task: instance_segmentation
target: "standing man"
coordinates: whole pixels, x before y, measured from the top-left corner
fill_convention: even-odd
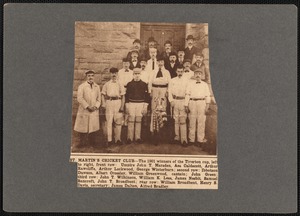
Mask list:
[[[140,77],[142,81],[143,81],[147,84],[149,83],[149,79],[151,71],[147,70],[147,62],[146,58],[142,57],[140,63],[141,69],[141,73]]]
[[[164,44],[164,48],[165,50],[161,53],[163,54],[161,54],[164,59],[165,63],[165,65],[168,65],[170,60],[169,61],[170,53],[173,52],[174,52],[172,48],[172,44],[171,41],[167,40]]]
[[[176,143],[180,143],[184,146],[187,146],[188,141],[187,140],[187,127],[186,125],[187,115],[184,104],[185,102],[185,97],[186,89],[188,84],[188,80],[184,78],[183,77],[183,67],[184,66],[180,65],[177,67],[176,74],[177,72],[177,77],[172,78],[169,84],[168,91],[168,97],[172,111],[171,113],[172,113],[174,120],[174,129],[175,133],[174,142]]]
[[[140,79],[141,73],[141,69],[139,68],[134,68],[133,70],[134,78],[132,81],[127,84],[126,97],[126,101],[129,115],[128,120],[128,125],[127,144],[130,144],[134,139],[138,144],[142,143],[141,136],[141,127],[142,119],[143,115],[147,113],[147,108],[149,103],[149,99],[148,88],[147,84]]]
[[[150,49],[154,48],[157,49],[157,41],[153,38],[155,37],[150,37],[148,40],[148,45],[144,52],[144,56],[148,61],[151,57]],[[159,54],[158,50],[157,52],[157,56]]]
[[[183,65],[184,60],[185,58],[185,54],[184,49],[179,49],[177,53],[178,57],[178,63],[182,65]]]
[[[157,49],[155,48],[150,48],[149,50],[151,58],[147,61],[147,65],[146,70],[152,73],[158,70],[157,58],[158,54],[157,53]]]
[[[129,69],[130,64],[130,60],[126,58],[123,58],[122,63],[123,61],[122,65],[123,63],[123,68],[119,70],[118,75],[118,79],[121,84],[126,88],[127,83],[131,81],[133,78],[133,71]]]
[[[137,67],[141,67],[139,59],[139,55],[138,51],[134,50],[131,52],[130,64],[129,69],[132,70],[133,70],[133,68]]]
[[[189,59],[185,59],[183,62],[184,71],[183,78],[189,79],[188,80],[193,78],[194,76],[194,70],[193,72],[190,68],[191,64],[191,60]]]
[[[196,52],[195,54],[195,58],[196,62],[191,66],[191,70],[195,71],[195,70],[199,69],[203,71],[203,73],[201,79],[207,83],[210,84],[210,74],[208,68],[207,69],[203,61],[204,57],[205,56],[201,53],[203,52]]]
[[[144,52],[145,51],[141,49],[141,43],[139,39],[135,39],[133,42],[133,46],[132,51],[131,50],[129,53],[128,51],[127,58],[129,59],[131,58],[131,54],[133,50],[134,51],[136,51],[138,52],[138,56],[141,56]]]
[[[83,146],[90,145],[93,140],[91,139],[93,135],[92,133],[97,131],[100,129],[99,122],[99,108],[101,104],[101,99],[100,88],[94,81],[94,77],[95,71],[90,70],[85,73],[87,81],[83,83],[78,87],[77,98],[79,105],[75,123],[74,130],[80,133],[80,142],[79,146]]]
[[[194,46],[194,40],[195,40],[193,36],[192,35],[188,35],[186,39],[187,45],[187,46],[184,51],[185,53],[185,58],[190,59],[193,63],[194,61],[194,55],[198,50],[198,48]]]
[[[206,114],[208,111],[210,100],[211,99],[208,84],[201,80],[201,76],[204,72],[200,69],[194,71],[195,76],[195,80],[190,80],[187,87],[186,91],[185,102],[185,108],[187,113],[189,113],[189,144],[195,144],[195,137],[197,133],[197,139],[196,144],[200,146],[206,142],[205,135],[205,128]]]
[[[158,69],[156,70],[150,75],[148,87],[151,98],[152,98],[151,103],[151,112],[155,111],[157,99],[161,101],[161,105],[166,108],[167,106],[167,90],[169,82],[171,78],[169,71],[165,69],[164,65],[164,61],[163,57],[159,56],[157,60],[158,62]],[[151,121],[151,125],[153,125],[153,117],[152,115]],[[151,133],[153,128],[151,126]]]
[[[177,56],[176,52],[173,52],[173,51],[169,53],[169,59],[167,63],[165,61],[165,68],[170,72],[171,78],[173,78],[177,76],[176,72],[178,65],[179,65],[177,60]]]
[[[124,85],[118,81],[117,77],[118,73],[118,69],[116,68],[111,68],[110,70],[111,76],[111,80],[105,83],[102,90],[102,107],[106,109],[105,116],[106,114],[107,128],[107,133],[108,145],[114,144],[113,143],[112,134],[113,136],[112,130],[113,122],[114,124],[114,139],[115,143],[119,145],[122,144],[121,139],[121,129],[123,118],[124,105],[125,99],[124,100],[125,90]]]

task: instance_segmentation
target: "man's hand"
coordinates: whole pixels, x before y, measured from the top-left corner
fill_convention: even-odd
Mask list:
[[[122,112],[120,113],[124,112],[124,107],[120,107],[119,112]]]
[[[94,111],[93,107],[89,106],[88,105],[87,109],[89,112],[93,112]]]
[[[185,112],[187,113],[191,112],[190,111],[188,106],[185,106]]]
[[[206,115],[209,114],[209,105],[207,104],[205,108],[205,113]]]

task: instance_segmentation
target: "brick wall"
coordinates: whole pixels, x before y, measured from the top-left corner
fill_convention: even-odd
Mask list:
[[[101,90],[104,83],[109,80],[110,75],[108,69],[112,67],[122,68],[122,58],[126,57],[127,53],[132,47],[133,40],[140,37],[140,23],[102,22],[76,22],[75,27],[75,60],[74,71],[73,94],[73,115],[77,114],[78,104],[76,100],[76,95],[78,87],[85,79],[85,72],[88,70],[93,70],[96,72],[95,77],[95,82],[101,86]]]

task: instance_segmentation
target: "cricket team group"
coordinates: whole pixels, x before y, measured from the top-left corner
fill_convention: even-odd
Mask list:
[[[164,42],[164,52],[159,52],[157,48],[157,43],[153,37],[149,37],[146,49],[141,48],[141,43],[139,39],[133,40],[133,47],[122,61],[123,68],[119,69],[114,67],[109,68],[110,75],[111,79],[103,85],[102,89],[94,80],[95,71],[91,70],[86,71],[86,80],[78,87],[77,98],[79,105],[74,127],[75,131],[79,132],[80,138],[79,147],[88,146],[91,139],[92,134],[100,130],[100,126],[99,109],[105,113],[105,133],[107,146],[129,144],[133,143],[138,144],[154,140],[154,145],[160,139],[164,130],[169,132],[169,142],[186,147],[190,145],[200,146],[207,142],[205,135],[205,122],[212,96],[212,91],[210,85],[210,74],[208,68],[203,62],[204,58],[202,50],[194,45],[195,39],[192,35],[188,35],[186,39],[187,47],[174,51],[171,41]],[[121,137],[122,127],[127,127],[127,133],[125,139]],[[147,130],[146,135],[143,136],[142,130]],[[155,137],[159,139],[151,139]]]

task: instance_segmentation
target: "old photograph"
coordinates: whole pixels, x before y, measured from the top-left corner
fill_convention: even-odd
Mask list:
[[[72,121],[72,134],[71,153],[139,154],[196,155],[217,155],[217,106],[213,91],[209,61],[209,46],[208,23],[151,23],[129,22],[75,22],[75,58],[73,88]]]

